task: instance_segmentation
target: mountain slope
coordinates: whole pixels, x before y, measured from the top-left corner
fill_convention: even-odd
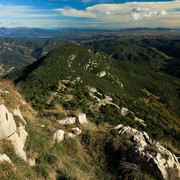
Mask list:
[[[98,124],[104,122],[108,122],[115,125],[115,124],[122,123],[125,125],[130,125],[144,130],[157,139],[171,139],[175,147],[179,148],[180,144],[176,140],[179,135],[179,99],[178,94],[179,80],[176,78],[159,71],[155,68],[143,63],[138,64],[133,62],[116,60],[104,53],[100,52],[95,53],[88,49],[76,44],[66,44],[52,51],[46,56],[40,59],[34,63],[20,70],[15,71],[7,75],[6,78],[12,79],[16,84],[22,88],[22,93],[25,95],[26,99],[32,103],[33,107],[39,110],[51,108],[57,103],[61,104],[66,108],[75,110],[79,108],[86,112],[89,119]],[[121,115],[120,109],[124,107],[128,108],[130,113],[126,118]],[[134,121],[135,116],[146,121],[147,127],[140,125],[139,123]],[[90,96],[88,87],[92,87],[98,90],[92,93],[95,95]],[[100,107],[93,105],[95,100],[99,101]],[[157,60],[152,61],[153,67],[156,61]],[[172,128],[175,133],[172,134]],[[160,53],[159,58],[162,56]]]
[[[66,126],[63,130],[69,132],[73,123],[78,124],[73,120],[78,118],[80,112],[86,114],[88,121],[96,124],[99,129],[92,132],[89,128],[82,137],[81,142],[89,150],[93,160],[95,160],[95,164],[99,165],[99,161],[104,163],[100,165],[100,169],[103,169],[99,175],[103,176],[107,179],[116,179],[118,175],[123,176],[122,172],[125,165],[130,165],[130,171],[134,168],[138,171],[137,167],[132,162],[132,158],[127,158],[130,152],[138,151],[134,149],[134,138],[130,135],[135,132],[140,135],[136,130],[129,128],[129,126],[148,133],[150,137],[160,142],[178,156],[180,147],[179,136],[180,136],[179,107],[178,87],[180,80],[159,70],[158,66],[167,56],[155,49],[151,48],[151,54],[145,54],[145,57],[149,55],[149,60],[141,58],[139,62],[134,60],[128,61],[128,59],[123,61],[115,59],[103,52],[95,52],[75,43],[71,43],[59,47],[53,50],[44,57],[38,60],[34,63],[24,68],[10,73],[5,77],[14,80],[15,84],[22,90],[20,91],[38,112],[37,121],[48,125],[45,134],[52,133],[51,126],[56,127],[56,123],[59,122]],[[113,139],[117,132],[111,131],[112,127],[118,125],[122,134],[127,128],[131,132],[124,140],[117,138]],[[114,162],[114,158],[108,159],[112,156],[111,152],[125,155],[119,158],[117,164],[110,170],[109,165]],[[152,148],[145,144],[145,146],[141,144],[140,146],[146,149],[140,151],[150,152],[153,157],[158,153],[157,149]],[[46,160],[43,154],[37,157],[38,169]],[[151,140],[144,134],[145,139],[143,143],[153,144],[154,141]],[[36,143],[29,146],[36,150]],[[121,167],[121,172],[112,170]],[[57,149],[53,146],[53,151],[57,154]],[[163,156],[167,161],[169,156]],[[87,162],[82,159],[81,164]],[[120,166],[119,161],[125,163]],[[159,177],[159,175],[152,174],[155,177]],[[101,154],[103,158],[100,157],[96,154]],[[140,165],[139,161],[136,161],[137,165]],[[153,53],[157,55],[153,58]],[[78,127],[82,130],[82,125]],[[140,140],[138,136],[136,142]],[[47,165],[51,165],[51,160]],[[107,128],[101,129],[102,126]],[[42,151],[38,148],[39,153]],[[65,152],[61,153],[62,157]],[[66,125],[70,122],[70,126]],[[72,147],[68,144],[68,148]],[[88,169],[92,169],[88,165]],[[147,169],[142,169],[147,172]],[[131,174],[131,171],[126,174]]]
[[[18,70],[8,75],[12,79],[17,83],[22,83],[24,93],[31,97],[35,93],[48,91],[54,87],[58,86],[58,81],[69,78],[75,79],[80,77],[83,82],[88,85],[102,89],[107,93],[122,93],[128,95],[132,97],[142,97],[146,94],[141,89],[146,89],[152,93],[165,99],[170,107],[173,102],[178,104],[178,94],[177,90],[179,84],[179,80],[159,71],[156,67],[166,58],[156,51],[152,51],[157,54],[154,58],[148,53],[149,59],[148,61],[145,54],[145,59],[136,60],[131,62],[127,61],[118,61],[112,58],[106,54],[99,52],[94,53],[90,50],[76,44],[67,44],[56,49],[51,52],[46,56],[40,59],[33,64],[24,68],[25,69]]]
[[[17,179],[15,180],[30,179],[46,180],[69,179],[87,180],[96,179],[100,180],[109,179],[113,180],[120,179],[163,179],[167,180],[180,177],[180,165],[177,160],[177,157],[157,142],[150,138],[146,132],[141,132],[136,129],[120,124],[115,127],[107,123],[103,123],[98,126],[88,120],[85,114],[63,108],[61,104],[57,104],[53,108],[45,109],[38,113],[30,106],[16,90],[11,81],[5,80],[0,80],[0,120],[1,124],[0,143],[0,179]],[[65,97],[65,94],[61,94],[61,97]],[[82,93],[79,88],[78,93]],[[95,91],[95,88],[89,91]],[[96,92],[96,94],[101,95]]]
[[[133,62],[137,64],[146,64],[150,66],[155,66],[152,68],[157,68],[157,70],[162,70],[169,74],[173,75],[179,78],[179,72],[180,74],[179,68],[180,68],[179,64],[180,60],[179,53],[180,41],[175,39],[165,38],[158,38],[150,37],[136,38],[138,37],[131,38],[127,37],[125,38],[124,38],[113,40],[96,41],[85,44],[88,47],[96,51],[99,50],[107,53],[108,54],[121,61],[129,61]]]
[[[65,40],[59,39],[49,40],[46,42],[35,40],[29,40],[10,38],[0,38],[0,65],[2,65],[1,71],[3,71],[2,74],[11,69],[11,70],[20,68],[28,65],[32,63],[41,57],[45,56],[48,52],[57,47],[60,45],[67,43],[67,41]]]

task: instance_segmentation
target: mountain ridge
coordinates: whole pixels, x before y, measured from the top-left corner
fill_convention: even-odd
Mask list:
[[[162,35],[166,36],[168,34],[174,36],[172,35],[179,37],[180,35],[180,30],[176,29],[160,28],[140,28],[124,29],[116,30],[96,29],[85,29],[71,28],[67,28],[56,30],[52,30],[36,28],[21,27],[17,28],[7,28],[1,27],[0,30],[0,37],[7,37],[26,38],[42,38],[40,39],[46,38],[50,38],[48,39],[55,38],[71,38],[75,39],[79,37],[79,38],[87,38],[89,39],[94,37],[95,36],[99,35],[99,36],[103,35],[108,37],[115,36],[127,35],[127,34],[131,35],[131,34],[136,36],[137,34],[139,37],[139,33],[141,33],[141,36],[150,34],[156,36],[156,32],[158,36],[162,34]]]
[[[35,159],[35,165],[32,169],[28,166],[34,176],[38,175],[43,179],[70,178],[74,177],[81,178],[76,174],[72,174],[71,170],[74,169],[84,174],[83,178],[93,177],[95,179],[99,179],[136,178],[168,179],[170,177],[177,176],[178,172],[177,168],[169,168],[167,172],[166,165],[158,165],[160,164],[175,163],[179,167],[177,160],[170,152],[170,151],[179,157],[180,142],[179,144],[180,127],[178,107],[178,93],[177,88],[180,80],[163,72],[156,65],[169,58],[159,51],[152,48],[138,47],[133,44],[133,49],[137,54],[143,50],[144,56],[138,61],[138,55],[128,61],[128,48],[123,60],[116,59],[104,52],[96,50],[95,51],[76,43],[69,43],[61,46],[51,51],[46,55],[27,67],[12,72],[4,77],[5,83],[7,78],[13,80],[20,92],[36,111],[36,116],[28,120],[27,130],[29,134],[26,145],[27,152]],[[3,92],[1,96],[9,102],[10,97]],[[88,124],[82,126],[80,117]],[[160,145],[157,141],[164,145],[167,149]],[[21,174],[26,174],[26,172],[18,171]],[[55,173],[53,178],[51,172]],[[129,43],[123,44],[129,46]]]

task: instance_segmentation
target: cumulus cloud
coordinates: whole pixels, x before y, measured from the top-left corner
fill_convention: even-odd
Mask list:
[[[175,1],[169,2],[171,1],[167,2],[133,2],[121,4],[100,4],[88,7],[84,10],[79,10],[71,8],[67,8],[55,9],[55,10],[60,12],[61,14],[65,16],[76,17],[101,18],[105,18],[109,16],[113,16],[115,17],[119,16],[119,18],[123,17],[124,15],[129,16],[134,20],[138,20],[143,18],[147,18],[160,16],[164,16],[169,14],[168,11],[172,12],[176,7],[180,6],[180,1]],[[84,0],[87,1],[89,0]]]
[[[62,8],[58,9],[54,9],[57,11],[61,12],[62,15],[74,17],[85,17],[94,18],[97,16],[95,14],[88,11],[78,10],[71,8],[60,9]]]
[[[55,11],[57,11],[61,12],[62,15],[74,17],[83,17],[96,18],[105,16],[114,15],[122,14],[123,10],[121,6],[116,4],[98,4],[100,5],[96,5],[89,7],[88,7],[84,10],[78,10],[71,8],[59,9],[55,9]]]
[[[134,20],[138,20],[144,17],[148,17],[159,16],[163,16],[168,14],[167,12],[163,10],[159,11],[156,11],[147,7],[135,7],[137,8],[133,8],[131,12],[131,16]]]
[[[77,28],[80,23],[80,18],[85,18],[89,22],[101,28],[115,28],[146,27],[180,27],[180,11],[177,10],[178,7],[180,7],[180,1],[168,1],[164,2],[160,2],[130,2],[122,4],[99,4],[85,8],[84,10],[80,10],[72,8],[68,8],[54,9],[57,11],[63,16],[76,17],[80,17],[77,19],[73,19],[72,23],[76,20]],[[84,25],[88,25],[86,22]]]

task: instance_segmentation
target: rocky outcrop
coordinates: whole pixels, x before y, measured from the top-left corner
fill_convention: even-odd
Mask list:
[[[3,104],[1,105],[0,106],[0,138],[7,138],[13,134],[16,130],[17,129],[16,124],[12,115]]]
[[[97,91],[97,89],[92,87],[88,87],[90,96],[94,99],[96,99],[98,102],[98,104],[97,104],[99,107],[104,106],[108,104],[115,106],[119,109],[121,108],[116,104],[112,102],[113,100],[110,96],[104,95],[104,98],[102,99],[101,100],[98,96],[97,98],[97,94],[102,97],[103,97],[103,93],[102,95],[101,93]]]
[[[144,126],[148,126],[145,124],[145,121],[135,116],[134,112],[133,112],[128,109],[124,107],[122,107],[121,109],[121,113],[124,117],[125,116],[129,113],[132,113],[135,117],[135,119],[134,120],[138,122]]]
[[[57,122],[62,125],[64,125],[75,124],[76,120],[76,118],[74,117],[67,117],[64,119],[58,120]]]
[[[24,160],[26,161],[27,159],[25,151],[23,150],[24,146],[24,144],[22,140],[21,140],[19,136],[16,132],[7,139],[11,140],[12,143],[14,147],[15,151],[17,155],[18,156]]]
[[[135,129],[128,126],[126,127],[120,124],[114,128],[118,130],[120,135],[125,134],[131,134],[132,136],[132,140],[136,145],[130,149],[129,148],[128,155],[130,160],[135,163],[140,164],[151,173],[159,179],[163,179],[167,180],[169,177],[169,168],[175,168],[178,172],[179,174],[176,176],[180,177],[180,164],[179,163],[177,157],[168,150],[162,146],[157,142],[150,138],[146,132],[141,132]]]
[[[68,125],[77,123],[81,124],[85,124],[88,123],[87,118],[86,120],[86,115],[82,113],[79,113],[78,116],[77,120],[76,117],[67,117],[63,119],[59,120],[57,120],[58,123],[62,125]]]
[[[24,145],[26,141],[28,134],[25,129],[25,126],[24,126],[20,123],[19,127],[17,128],[15,121],[12,114],[10,113],[4,105],[0,105],[0,138],[5,138],[11,141],[14,147],[16,154],[21,158],[26,161],[27,159],[26,154],[24,150]],[[14,110],[14,114],[15,114],[20,117],[23,121],[25,123],[26,123],[21,114],[19,109],[15,109],[17,110]]]

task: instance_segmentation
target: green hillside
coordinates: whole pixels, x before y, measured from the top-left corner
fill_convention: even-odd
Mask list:
[[[143,38],[133,38],[125,37],[127,38],[122,38],[114,40],[114,39],[110,40],[96,41],[85,44],[88,47],[96,51],[100,50],[112,56],[116,59],[122,61],[129,61],[133,62],[137,64],[144,64],[160,69],[165,72],[171,75],[173,75],[179,78],[180,78],[180,54],[179,56],[180,48],[180,40],[177,40],[165,38],[155,38],[151,37]]]
[[[138,63],[138,61],[119,61],[102,52],[94,52],[84,47],[77,44],[66,44],[52,51],[46,56],[40,59],[31,65],[19,70],[12,72],[5,77],[15,81],[16,85],[21,87],[23,93],[27,100],[31,102],[34,108],[36,108],[42,115],[45,109],[51,109],[57,104],[61,104],[66,109],[75,111],[79,109],[87,114],[89,119],[97,124],[108,122],[113,125],[122,124],[131,126],[147,132],[154,138],[165,142],[169,142],[172,146],[178,149],[180,148],[180,144],[177,140],[179,137],[179,107],[180,103],[178,95],[179,79],[169,75],[161,71],[156,68],[162,60],[167,58],[157,51],[152,49],[151,50],[156,56],[155,60],[149,55],[151,60],[146,63],[143,60]],[[89,96],[89,91],[88,87],[93,87],[97,89],[95,96],[102,99],[107,95],[112,97],[112,102],[121,108],[126,107],[134,113],[130,113],[126,116],[122,116],[120,110],[113,105],[109,104],[98,107],[95,104],[96,100]],[[144,120],[148,127],[143,126],[134,120],[135,116]],[[101,78],[99,75],[105,73]]]
[[[44,56],[53,49],[59,46],[68,42],[67,40],[59,39],[55,39],[49,40],[44,42],[39,40],[33,40],[29,39],[27,40],[23,39],[9,38],[0,38],[0,67],[2,64],[2,68],[0,70],[0,74],[4,74],[10,69],[12,70],[17,69],[26,66],[33,63],[34,62],[38,59]]]

